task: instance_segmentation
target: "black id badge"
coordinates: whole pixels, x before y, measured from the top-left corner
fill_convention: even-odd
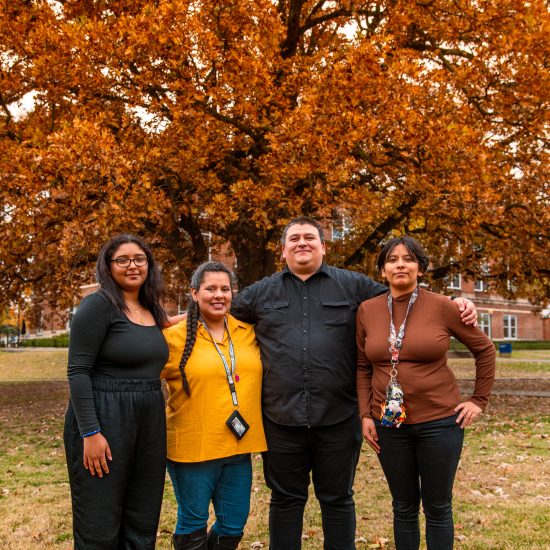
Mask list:
[[[240,411],[235,410],[230,416],[226,422],[227,425],[234,435],[239,441],[245,435],[249,428],[249,426],[245,420],[239,412]]]

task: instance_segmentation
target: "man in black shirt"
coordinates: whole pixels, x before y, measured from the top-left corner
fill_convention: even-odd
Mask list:
[[[362,441],[360,421],[357,412],[355,322],[356,312],[361,302],[388,291],[386,287],[359,273],[332,267],[323,263],[325,245],[322,227],[313,219],[302,217],[291,221],[285,228],[282,236],[283,252],[287,265],[283,271],[261,280],[244,289],[233,301],[232,312],[238,319],[255,324],[256,336],[260,345],[264,373],[263,378],[262,403],[268,450],[264,455],[264,475],[271,494],[269,521],[271,550],[293,550],[301,548],[303,517],[311,474],[316,495],[320,503],[324,537],[324,548],[328,550],[349,550],[355,548],[355,512],[352,487]]]

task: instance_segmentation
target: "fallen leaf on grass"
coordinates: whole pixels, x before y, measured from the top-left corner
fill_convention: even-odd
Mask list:
[[[509,495],[505,493],[503,489],[500,487],[496,487],[494,491],[496,495],[500,496],[502,498],[509,498]]]
[[[522,462],[528,458],[527,456],[523,455],[517,455],[516,458],[517,461]]]
[[[387,544],[389,541],[389,539],[381,537],[377,538],[371,543],[367,546],[367,548],[372,549],[376,549],[380,548],[381,549],[385,548]]]

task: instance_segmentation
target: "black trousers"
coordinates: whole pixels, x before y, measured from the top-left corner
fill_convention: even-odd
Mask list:
[[[72,500],[74,544],[76,550],[138,550],[154,549],[165,481],[166,447],[166,433],[164,399],[161,390],[160,380],[93,378],[94,401],[102,432],[109,444],[112,454],[112,460],[109,465],[110,472],[101,478],[92,475],[83,467],[83,441],[80,436],[73,408],[70,401],[65,419],[64,438]]]
[[[464,432],[455,421],[458,415],[454,415],[446,418],[415,424],[402,424],[399,428],[383,427],[379,421],[375,421],[381,451],[378,456],[389,486],[393,498],[394,528],[395,543],[397,550],[418,550],[420,544],[419,509],[421,500],[426,520],[426,541],[428,550],[452,550],[454,540],[454,531],[452,509],[452,490],[463,444]]]
[[[353,497],[353,483],[362,441],[359,417],[354,414],[349,419],[334,425],[310,428],[279,425],[264,417],[264,427],[269,451],[263,454],[264,474],[267,486],[271,489],[269,520],[270,550],[297,550],[301,548],[304,508],[308,498],[308,489],[311,473],[315,493],[321,508],[325,550],[350,550],[355,548],[355,507]]]

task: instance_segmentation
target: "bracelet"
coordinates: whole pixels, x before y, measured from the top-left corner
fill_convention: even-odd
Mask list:
[[[81,435],[82,438],[85,438],[96,434],[101,432],[101,429],[97,429],[97,430],[92,431]]]

